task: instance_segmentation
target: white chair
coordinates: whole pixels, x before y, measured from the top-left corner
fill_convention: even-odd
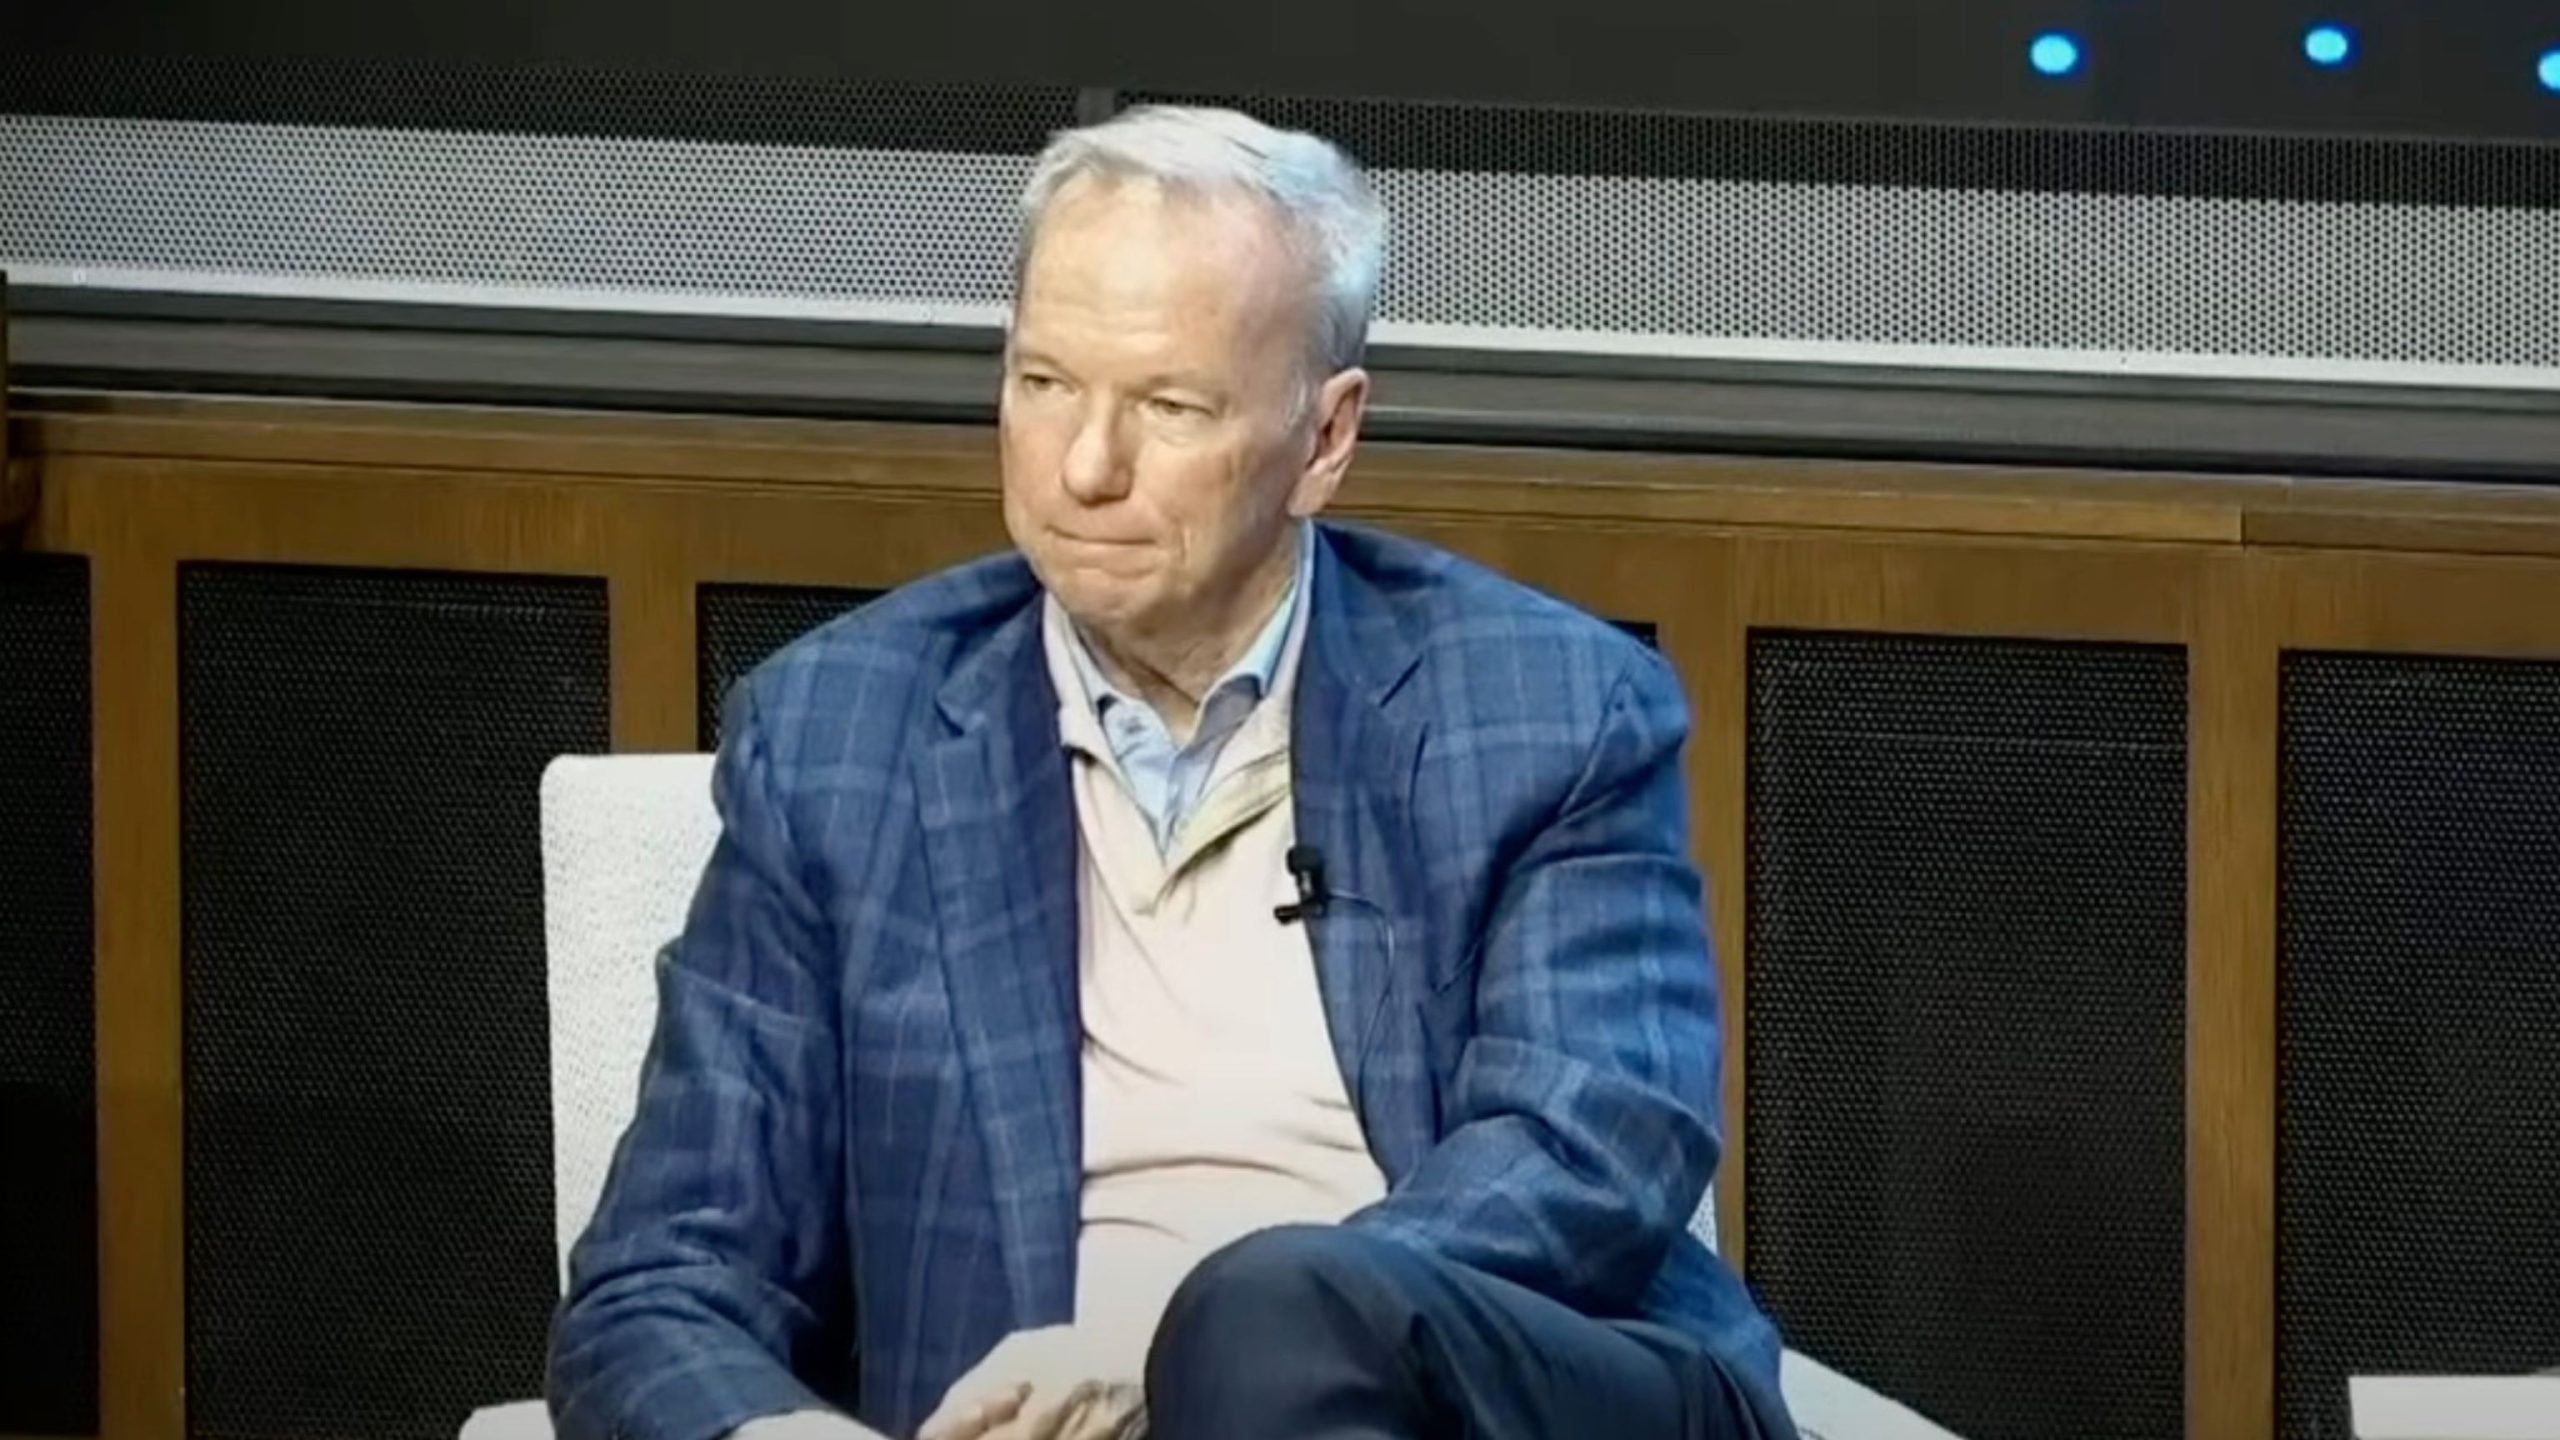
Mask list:
[[[541,814],[551,1019],[557,1254],[564,1285],[567,1253],[596,1205],[615,1146],[636,1108],[636,1081],[654,1022],[653,957],[678,932],[719,830],[710,798],[710,755],[561,757],[547,768],[541,784]],[[1805,1440],[1958,1440],[1918,1415],[1791,1350],[1785,1354],[1781,1383]],[[541,1401],[527,1401],[478,1410],[463,1427],[462,1440],[550,1440],[549,1418]],[[1712,1249],[1716,1244],[1713,1191],[1708,1192],[1690,1227]]]
[[[2560,1370],[2537,1375],[2458,1376],[2396,1375],[2355,1376],[2350,1379],[2351,1426],[2356,1440],[2560,1440]]]
[[[681,754],[558,758],[545,769],[540,794],[550,1024],[557,1274],[565,1287],[568,1254],[597,1203],[614,1150],[636,1107],[638,1077],[654,1022],[654,956],[680,931],[697,881],[719,833],[710,793],[711,755]],[[546,1404],[534,1399],[475,1411],[462,1428],[462,1440],[551,1440]]]

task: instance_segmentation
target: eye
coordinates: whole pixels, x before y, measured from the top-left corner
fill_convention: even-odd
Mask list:
[[[1149,410],[1161,418],[1183,420],[1194,420],[1205,417],[1209,413],[1207,407],[1196,403],[1165,396],[1149,397],[1146,403]]]
[[[1041,371],[1026,371],[1018,374],[1016,378],[1017,385],[1028,394],[1044,394],[1061,388],[1063,383],[1055,376]]]

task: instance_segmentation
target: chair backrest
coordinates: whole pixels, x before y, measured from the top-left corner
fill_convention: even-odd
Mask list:
[[[556,1244],[563,1284],[568,1252],[592,1215],[615,1149],[635,1110],[639,1074],[655,1022],[655,959],[678,934],[720,829],[709,791],[713,756],[688,754],[559,758],[544,773],[540,794],[551,1024]],[[1784,1375],[1787,1399],[1807,1440],[1956,1440],[1895,1403],[1789,1350]],[[1712,1186],[1691,1219],[1690,1230],[1712,1250],[1717,1243]]]
[[[709,791],[711,755],[562,756],[544,772],[541,802],[551,1023],[555,1204],[560,1265],[591,1215],[618,1139],[632,1117],[639,1067],[654,1023],[654,956],[677,933],[719,830]],[[1712,1187],[1690,1221],[1690,1230],[1712,1251],[1718,1242]]]
[[[1718,1251],[1718,1239],[1715,1189],[1711,1182],[1688,1224],[1689,1233],[1700,1241],[1711,1252]]]
[[[655,958],[677,936],[720,829],[710,790],[711,755],[562,756],[545,769],[540,794],[550,1024],[556,1242],[563,1284],[569,1250],[593,1213],[616,1147],[636,1108],[638,1079],[655,1021]]]

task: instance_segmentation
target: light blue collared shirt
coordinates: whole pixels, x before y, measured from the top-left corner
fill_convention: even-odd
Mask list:
[[[1190,741],[1178,744],[1153,706],[1115,686],[1102,670],[1077,627],[1068,624],[1071,656],[1131,797],[1146,818],[1161,853],[1202,798],[1223,749],[1262,698],[1272,691],[1297,611],[1311,585],[1314,551],[1314,523],[1303,521],[1297,574],[1276,610],[1245,651],[1203,697]]]

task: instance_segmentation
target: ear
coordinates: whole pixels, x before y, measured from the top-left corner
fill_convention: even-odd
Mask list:
[[[1302,520],[1318,513],[1329,504],[1351,464],[1373,384],[1366,369],[1354,368],[1335,373],[1323,382],[1310,402],[1313,422],[1308,455],[1290,499],[1289,514]]]

